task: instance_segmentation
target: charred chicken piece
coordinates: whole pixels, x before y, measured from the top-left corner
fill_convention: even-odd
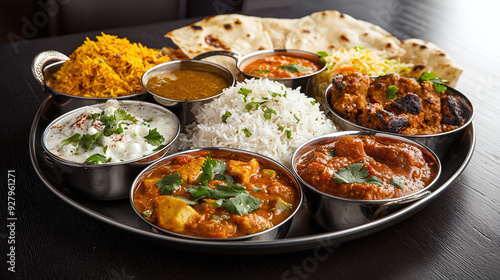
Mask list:
[[[447,95],[441,99],[442,111],[442,123],[456,126],[460,126],[464,124],[469,119],[470,115],[470,109],[464,104],[454,97],[450,95]]]
[[[421,112],[422,108],[422,104],[418,95],[414,94],[408,94],[404,96],[396,99],[392,102],[390,104],[392,107],[397,109],[400,111],[407,112],[411,114],[418,114]]]
[[[380,104],[374,103],[376,104],[369,104],[368,108],[364,110],[358,119],[358,124],[370,128],[389,132],[398,133],[405,127],[409,124],[408,119],[394,115],[394,114],[388,111],[384,110]]]

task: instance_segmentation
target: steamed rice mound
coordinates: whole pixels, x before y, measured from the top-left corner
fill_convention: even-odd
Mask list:
[[[186,133],[180,135],[180,149],[190,149],[208,147],[226,147],[252,151],[273,158],[290,168],[292,153],[303,143],[315,137],[337,131],[333,123],[320,109],[319,104],[312,98],[308,97],[297,89],[290,89],[277,82],[266,79],[251,79],[238,83],[233,87],[225,89],[222,95],[212,101],[194,109],[195,121],[186,127]]]

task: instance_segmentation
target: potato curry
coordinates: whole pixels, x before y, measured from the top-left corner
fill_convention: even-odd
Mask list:
[[[279,224],[288,218],[295,210],[299,206],[300,198],[297,185],[286,175],[277,170],[270,168],[255,158],[247,159],[236,158],[234,153],[209,154],[207,151],[206,155],[179,155],[153,169],[139,182],[134,194],[134,204],[138,212],[142,214],[147,220],[161,228],[171,232],[197,237],[208,238],[231,238],[245,236],[263,231]]]

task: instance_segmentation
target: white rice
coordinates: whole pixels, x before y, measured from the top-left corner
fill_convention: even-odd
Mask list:
[[[210,147],[226,147],[246,150],[258,153],[274,159],[290,168],[292,153],[303,143],[315,137],[336,131],[334,124],[320,109],[320,104],[313,99],[300,92],[300,88],[296,89],[287,88],[280,83],[264,79],[250,79],[236,84],[236,86],[225,89],[221,96],[194,109],[195,121],[186,127],[186,133],[179,136],[179,149],[188,149]],[[249,112],[244,106],[250,102],[265,102],[255,111],[255,106]],[[270,119],[265,119],[263,109],[273,109],[277,114],[272,114]],[[242,88],[251,90],[244,101],[244,95],[237,93]],[[222,117],[228,110],[231,114],[223,124]],[[245,127],[252,135],[248,137],[244,131]],[[273,98],[269,91],[280,94]],[[291,138],[286,137],[289,129]]]

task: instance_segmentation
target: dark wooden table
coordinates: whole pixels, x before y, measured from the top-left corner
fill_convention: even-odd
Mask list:
[[[74,209],[49,191],[37,176],[29,159],[28,144],[31,124],[38,108],[46,97],[30,71],[31,61],[38,52],[53,49],[68,54],[81,44],[86,36],[95,36],[97,32],[18,42],[0,46],[1,181],[0,279],[248,279],[498,279],[500,271],[500,149],[498,144],[500,137],[500,59],[498,52],[500,37],[498,32],[499,18],[491,3],[482,1],[431,1],[343,1],[339,0],[297,4],[281,8],[246,12],[251,15],[282,17],[300,17],[319,10],[334,9],[379,25],[401,39],[414,37],[433,42],[448,52],[465,71],[456,88],[468,95],[476,107],[475,125],[477,140],[475,152],[467,168],[435,201],[414,215],[394,226],[362,238],[331,247],[281,254],[245,255],[230,256],[214,248],[214,254],[197,253],[163,246],[138,238]],[[192,19],[105,31],[153,47],[167,46],[167,40],[163,36],[165,32],[196,21]],[[7,220],[8,194],[8,177],[15,175],[15,200],[15,228],[7,227],[13,221]],[[15,246],[15,274],[8,270],[12,244]]]

